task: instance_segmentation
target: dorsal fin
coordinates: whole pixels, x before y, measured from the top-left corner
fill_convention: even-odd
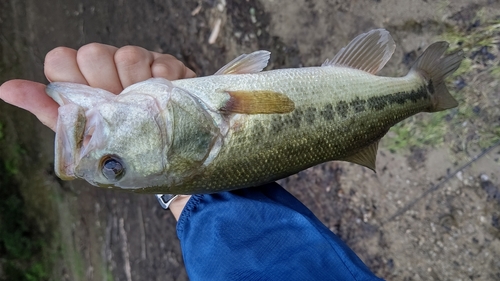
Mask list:
[[[267,66],[270,56],[270,51],[261,50],[260,51],[256,51],[249,54],[244,54],[239,56],[227,64],[217,71],[214,75],[232,74],[236,74],[255,73],[260,72]]]
[[[375,166],[377,150],[378,150],[378,145],[379,141],[377,141],[362,149],[355,154],[340,160],[355,163],[361,165],[370,169],[375,172],[376,172],[376,166]]]
[[[326,60],[321,66],[344,66],[362,70],[374,74],[378,72],[387,62],[391,57],[395,49],[395,43],[388,31],[384,29],[376,29],[359,35],[350,42],[346,47],[342,48],[332,60]]]

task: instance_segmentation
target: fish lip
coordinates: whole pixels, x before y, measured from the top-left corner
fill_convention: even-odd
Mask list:
[[[77,178],[75,174],[75,169],[79,160],[78,156],[81,149],[86,120],[84,109],[78,105],[72,104],[67,104],[60,107],[58,111],[58,119],[56,127],[55,154],[55,172],[58,177],[64,180],[71,180]]]

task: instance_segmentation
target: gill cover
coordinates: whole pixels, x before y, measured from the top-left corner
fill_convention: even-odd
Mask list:
[[[152,78],[145,81],[127,87],[120,95],[134,95],[143,94],[151,96],[155,98],[158,106],[160,115],[165,127],[165,145],[163,153],[165,157],[165,173],[164,186],[181,182],[185,178],[191,176],[200,171],[199,167],[204,164],[212,160],[216,156],[222,145],[222,137],[219,128],[208,111],[207,107],[201,100],[182,89],[173,86],[171,82],[162,78]]]
[[[212,152],[219,150],[222,140],[219,129],[203,104],[186,92],[175,87],[172,93],[171,98],[166,108],[167,118],[169,125],[170,144],[167,153],[167,172],[170,177],[174,177],[175,182],[194,174],[198,167],[204,163]]]

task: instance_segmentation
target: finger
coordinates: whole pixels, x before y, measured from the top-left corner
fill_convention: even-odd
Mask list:
[[[197,76],[195,72],[189,68],[185,66],[186,71],[184,77],[180,78],[182,79],[187,78],[195,78]]]
[[[126,46],[117,50],[114,56],[114,59],[119,77],[123,88],[127,87],[135,83],[146,80],[152,77],[151,70],[151,65],[153,61],[153,54],[145,49],[135,46]]]
[[[56,81],[61,82],[70,82],[83,84],[87,84],[87,82],[80,70],[77,63],[77,51],[73,49],[64,47],[59,47],[52,50],[46,55],[44,65],[44,71],[46,76],[49,81],[54,82]]]
[[[169,80],[174,80],[186,78],[192,78],[197,76],[193,71],[188,68],[180,61],[171,55],[155,53],[153,51],[154,60],[151,66],[152,77],[160,77],[165,78]]]
[[[117,49],[116,47],[97,43],[91,43],[80,48],[77,53],[77,62],[81,72],[90,86],[106,90],[116,94],[120,93],[123,89],[114,62],[114,55]]]
[[[48,96],[45,92],[45,85],[31,81],[21,80],[10,80],[0,86],[0,99],[15,106],[25,109],[35,115],[40,121],[54,131],[56,125],[59,105]]]

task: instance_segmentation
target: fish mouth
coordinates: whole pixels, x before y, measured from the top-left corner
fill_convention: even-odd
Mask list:
[[[64,180],[71,180],[77,178],[75,174],[75,169],[78,163],[80,151],[82,147],[83,137],[85,129],[86,119],[84,108],[74,104],[67,104],[60,107],[58,111],[58,119],[56,129],[55,154],[55,172],[58,177]]]

